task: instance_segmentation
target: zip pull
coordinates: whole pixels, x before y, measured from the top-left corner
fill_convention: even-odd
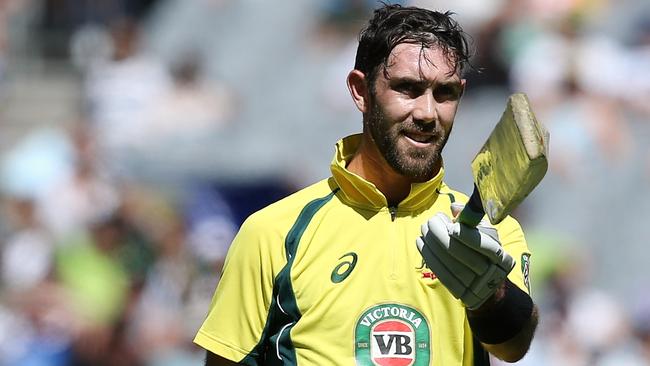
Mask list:
[[[395,206],[390,206],[389,209],[390,214],[391,218],[391,221],[394,222],[396,218],[397,212],[397,207]]]

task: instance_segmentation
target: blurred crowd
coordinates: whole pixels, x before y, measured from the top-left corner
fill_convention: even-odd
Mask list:
[[[165,366],[202,365],[204,353],[190,343],[209,306],[230,241],[247,214],[327,175],[335,140],[360,129],[361,119],[346,93],[345,78],[353,64],[358,30],[378,2],[371,0],[302,0],[262,3],[250,0],[0,0],[0,365],[138,365]],[[642,0],[456,0],[407,0],[391,2],[454,11],[476,48],[465,94],[445,156],[447,182],[467,192],[472,187],[468,163],[501,114],[508,93],[526,91],[538,117],[551,132],[550,170],[544,181],[515,214],[524,226],[533,255],[532,262],[533,297],[540,307],[542,321],[530,353],[517,364],[571,366],[650,365],[650,308],[648,255],[650,184],[650,4]]]

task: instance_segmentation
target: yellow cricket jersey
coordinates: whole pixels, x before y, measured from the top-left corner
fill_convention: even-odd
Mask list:
[[[489,365],[486,353],[472,336],[463,305],[453,297],[425,265],[415,243],[422,223],[439,211],[451,215],[450,204],[455,201],[466,202],[467,196],[452,190],[442,182],[443,171],[430,181],[413,185],[409,196],[395,208],[389,208],[385,198],[373,185],[345,169],[360,141],[360,134],[340,140],[332,164],[332,177],[310,186],[251,215],[242,226],[231,247],[207,318],[194,339],[195,343],[218,355],[248,365],[343,365],[420,366]],[[497,226],[503,248],[522,264],[510,273],[509,279],[528,293],[524,273],[530,256],[520,225],[509,217]]]

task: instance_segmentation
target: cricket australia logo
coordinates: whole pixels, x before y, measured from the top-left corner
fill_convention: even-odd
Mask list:
[[[365,311],[357,322],[355,330],[355,348],[356,364],[360,366],[372,365],[379,366],[419,366],[430,365],[430,333],[428,323],[422,314],[414,308],[399,304],[380,304]]]

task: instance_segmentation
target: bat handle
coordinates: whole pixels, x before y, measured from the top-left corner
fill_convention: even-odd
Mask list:
[[[485,214],[481,199],[480,194],[475,184],[473,190],[473,191],[467,203],[463,209],[459,214],[456,220],[457,221],[468,226],[475,227],[477,226],[484,216]]]

